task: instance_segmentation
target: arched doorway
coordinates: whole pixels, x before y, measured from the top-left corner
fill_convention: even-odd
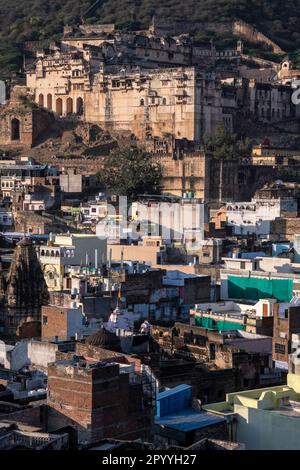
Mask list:
[[[52,96],[53,95],[49,94],[47,96],[47,108],[48,110],[52,110]]]
[[[13,118],[11,122],[11,140],[20,140],[20,123],[19,119],[15,118]]]
[[[62,99],[60,98],[59,97],[56,101],[56,113],[60,116],[62,116]]]
[[[82,115],[83,113],[83,99],[80,97],[78,97],[76,103],[76,111],[77,115]]]
[[[73,99],[69,97],[66,102],[66,106],[67,114],[68,115],[73,113]]]
[[[44,98],[43,94],[39,94],[39,98],[38,99],[39,105],[40,107],[44,107]]]

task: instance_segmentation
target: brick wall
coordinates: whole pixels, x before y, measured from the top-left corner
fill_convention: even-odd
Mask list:
[[[31,338],[40,338],[41,336],[41,321],[30,321],[24,323],[18,328],[17,333],[18,338],[22,339]]]
[[[51,340],[58,336],[60,340],[67,340],[67,309],[62,307],[50,306],[43,306],[42,309],[42,340]]]
[[[151,422],[150,417],[142,408],[142,392],[141,385],[136,384],[132,387],[129,383],[129,374],[119,374],[119,365],[111,364],[97,368],[87,368],[65,363],[62,364],[49,364],[48,369],[48,403],[49,407],[48,422],[49,430],[69,424],[75,426],[78,431],[79,441],[95,442],[100,439],[109,437],[128,438],[144,437],[149,431]]]
[[[105,349],[96,346],[92,346],[84,343],[76,342],[76,355],[92,358],[101,361],[111,362],[114,361],[119,363],[128,364],[134,363],[136,372],[139,373],[141,372],[141,364],[142,364],[140,359],[136,357],[118,352]]]
[[[0,413],[0,420],[5,421],[17,423],[21,425],[33,426],[40,427],[42,423],[41,414],[42,416],[42,409],[39,401],[37,404],[32,407],[28,407],[16,412],[8,413]]]
[[[279,315],[279,306],[277,303],[274,307],[274,319],[273,342],[273,347],[272,356],[274,361],[279,361],[288,362],[288,356],[291,352],[291,337],[293,333],[300,333],[300,307],[291,307],[287,309],[287,316],[283,315]]]

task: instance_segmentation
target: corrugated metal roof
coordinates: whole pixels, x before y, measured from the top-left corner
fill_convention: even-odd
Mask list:
[[[174,414],[165,416],[161,418],[156,418],[155,421],[156,424],[165,426],[179,431],[186,432],[207,427],[216,424],[226,421],[224,417],[214,415],[214,414],[203,411],[202,412],[198,412],[191,409],[186,409]]]
[[[160,399],[168,397],[178,393],[178,392],[182,392],[180,391],[191,389],[191,386],[186,384],[182,384],[160,393],[159,393],[157,398]]]

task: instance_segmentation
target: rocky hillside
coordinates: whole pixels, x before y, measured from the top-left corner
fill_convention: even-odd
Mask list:
[[[132,28],[147,27],[153,15],[193,20],[226,22],[241,19],[254,26],[277,43],[285,50],[295,53],[300,52],[300,23],[298,19],[300,8],[300,0],[235,0],[97,0],[0,0],[1,13],[0,18],[0,69],[2,76],[9,75],[20,68],[22,61],[21,46],[24,41],[32,40],[47,41],[54,38],[58,38],[62,31],[64,25],[78,23],[83,20],[87,23],[108,22],[116,22],[118,26]]]

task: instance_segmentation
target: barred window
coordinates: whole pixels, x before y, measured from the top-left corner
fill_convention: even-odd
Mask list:
[[[275,353],[280,354],[285,354],[286,348],[284,347],[286,346],[278,343],[275,343]]]

